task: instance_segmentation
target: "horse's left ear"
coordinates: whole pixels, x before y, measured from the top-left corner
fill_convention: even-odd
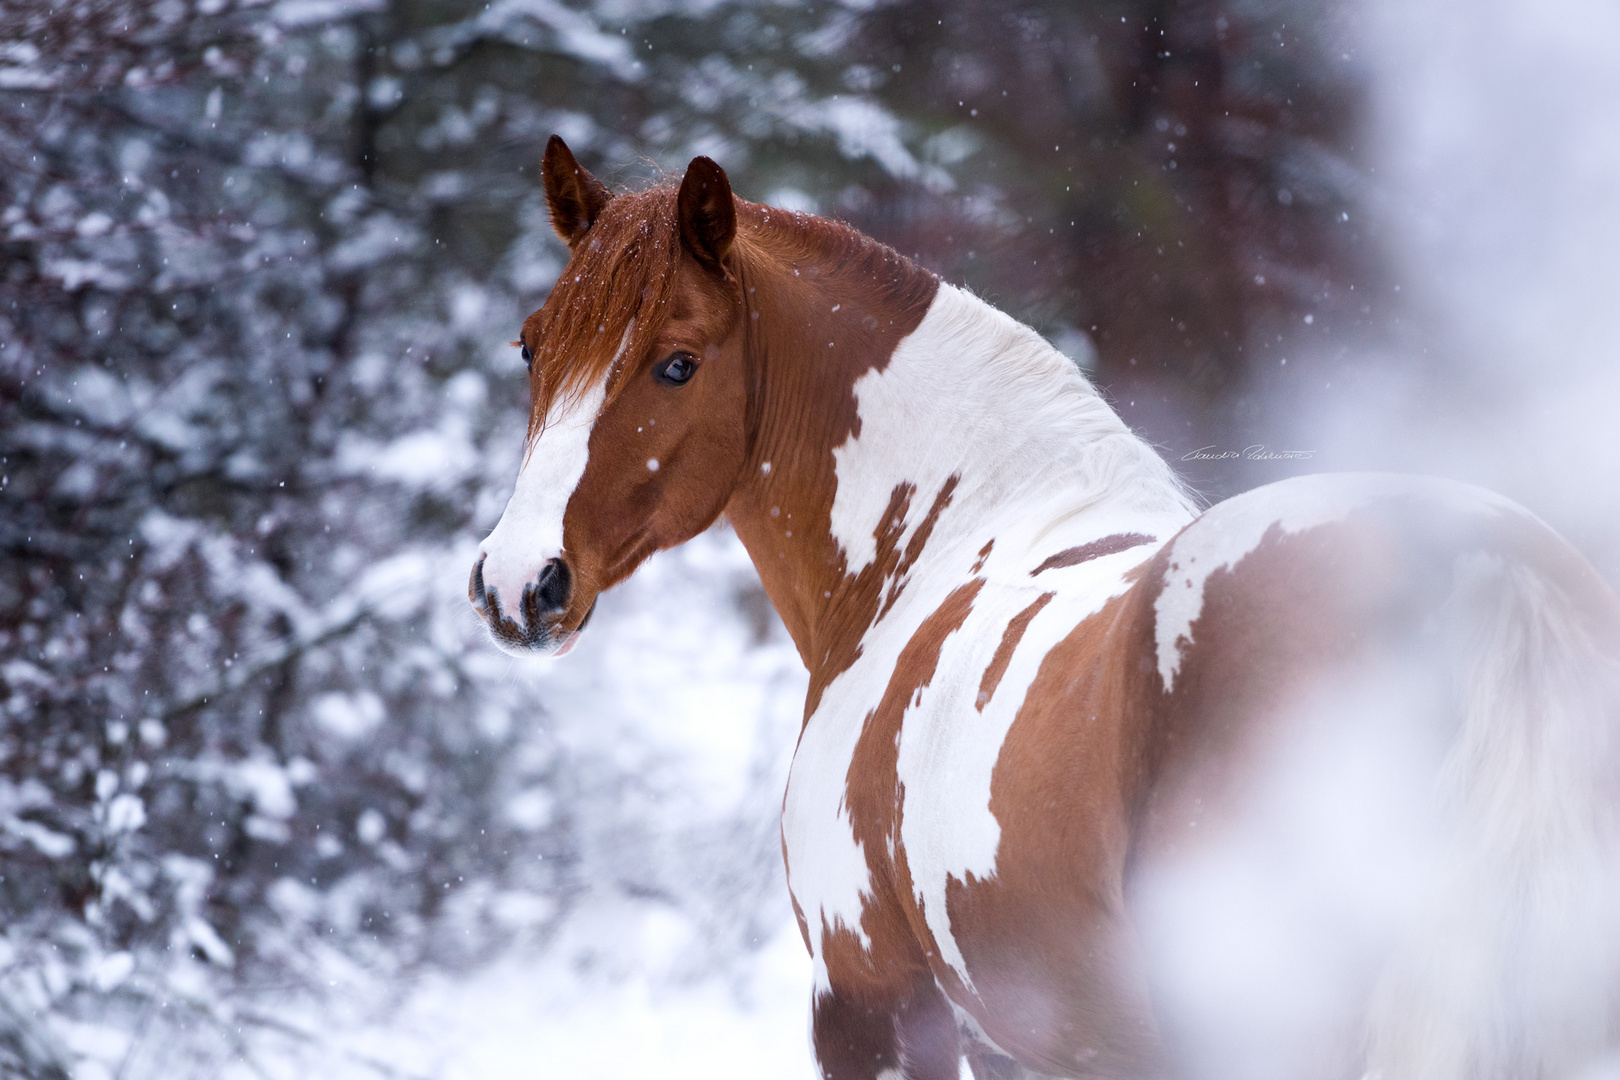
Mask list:
[[[553,133],[548,142],[542,160],[542,172],[545,191],[555,230],[571,249],[582,239],[612,196],[606,187],[578,163],[562,139]]]
[[[680,188],[677,203],[681,238],[688,251],[708,268],[718,272],[735,236],[736,220],[732,191],[725,171],[709,157],[699,156],[691,160]]]

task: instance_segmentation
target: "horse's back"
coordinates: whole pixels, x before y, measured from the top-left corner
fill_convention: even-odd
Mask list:
[[[1173,1060],[1205,1077],[1333,1077],[1357,1061],[1393,1076],[1509,1075],[1543,1062],[1559,1037],[1515,1014],[1568,1012],[1568,980],[1574,937],[1549,927],[1577,915],[1611,966],[1620,937],[1612,917],[1593,913],[1590,888],[1563,909],[1484,896],[1506,884],[1511,895],[1547,868],[1527,834],[1568,851],[1568,814],[1593,816],[1564,879],[1603,877],[1617,845],[1585,835],[1620,821],[1600,772],[1615,765],[1620,622],[1613,594],[1583,559],[1525,510],[1480,488],[1425,478],[1348,474],[1301,478],[1255,490],[1212,508],[1159,551],[1139,586],[1138,666],[1153,668],[1158,692],[1145,700],[1128,891]],[[1576,1008],[1598,1032],[1616,1021],[1608,1004]],[[1544,953],[1543,971],[1527,972],[1521,953],[1532,945]],[[1515,1027],[1509,1035],[1480,1028],[1481,1014]],[[1582,987],[1612,992],[1613,968]]]
[[[1529,512],[1493,492],[1438,478],[1375,474],[1327,474],[1302,477],[1257,488],[1210,508],[1158,551],[1136,587],[1135,663],[1156,673],[1157,693],[1144,690],[1135,724],[1144,740],[1146,807],[1151,811],[1170,790],[1196,788],[1199,799],[1246,799],[1244,770],[1272,760],[1278,743],[1306,737],[1300,725],[1330,713],[1365,730],[1369,711],[1396,725],[1389,695],[1428,706],[1404,720],[1430,726],[1407,734],[1445,744],[1457,715],[1438,707],[1459,688],[1454,684],[1470,630],[1492,617],[1523,621],[1560,613],[1612,656],[1620,653],[1620,612],[1611,589],[1581,556]],[[1512,587],[1529,588],[1532,610],[1493,611]],[[1239,789],[1218,796],[1223,768]]]

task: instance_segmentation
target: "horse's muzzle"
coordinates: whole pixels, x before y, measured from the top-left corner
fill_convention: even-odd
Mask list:
[[[481,554],[473,569],[469,585],[469,599],[484,621],[496,643],[512,651],[550,653],[566,648],[572,641],[574,634],[563,630],[559,623],[572,595],[572,574],[566,562],[560,558],[551,559],[541,569],[535,580],[524,585],[521,595],[512,609],[505,610],[498,589],[486,585],[483,572],[486,555]]]

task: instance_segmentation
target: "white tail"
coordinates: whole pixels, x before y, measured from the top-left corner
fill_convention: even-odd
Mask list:
[[[1620,610],[1606,584],[1559,541],[1555,571],[1500,556],[1474,555],[1461,558],[1445,620],[1461,723],[1444,762],[1441,790],[1448,855],[1421,915],[1382,976],[1369,1016],[1367,1075],[1384,1080],[1541,1080],[1620,1076],[1620,648]]]

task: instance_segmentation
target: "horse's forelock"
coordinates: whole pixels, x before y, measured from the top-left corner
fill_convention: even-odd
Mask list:
[[[535,400],[530,419],[529,441],[537,439],[553,404],[577,399],[586,389],[605,377],[610,400],[629,368],[620,358],[634,359],[646,352],[665,319],[674,285],[680,245],[676,216],[676,187],[663,185],[643,191],[616,195],[593,224],[537,315]]]

